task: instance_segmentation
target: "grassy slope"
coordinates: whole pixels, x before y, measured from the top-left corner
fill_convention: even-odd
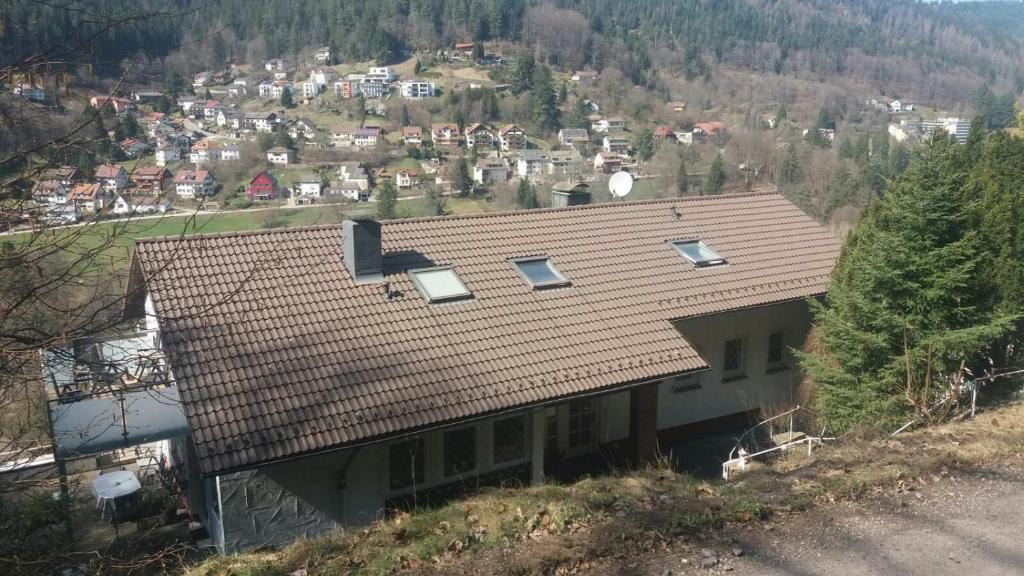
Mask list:
[[[254,210],[193,216],[187,215],[169,215],[163,218],[141,219],[126,223],[120,222],[102,223],[81,227],[53,230],[44,234],[57,236],[76,235],[75,245],[84,250],[105,246],[101,260],[97,265],[119,269],[126,265],[130,256],[130,249],[137,238],[204,233],[218,233],[261,229],[265,227],[289,227],[340,222],[344,214],[338,206],[324,205],[309,208]],[[50,241],[44,237],[37,242],[41,245],[49,245]]]
[[[1024,417],[1024,406],[1011,406],[979,416],[976,420],[907,433],[897,438],[852,439],[821,449],[809,458],[802,450],[793,451],[771,469],[753,470],[732,483],[705,482],[661,468],[586,479],[574,484],[514,489],[491,489],[440,508],[415,512],[377,523],[367,529],[298,542],[281,551],[212,558],[187,570],[188,576],[284,575],[304,567],[310,576],[333,574],[386,574],[440,565],[453,572],[487,572],[499,574],[555,573],[557,568],[617,554],[642,555],[654,543],[701,534],[730,523],[749,523],[877,493],[890,492],[896,484],[913,485],[932,475],[977,470],[1024,452],[1024,430],[1013,425]]]

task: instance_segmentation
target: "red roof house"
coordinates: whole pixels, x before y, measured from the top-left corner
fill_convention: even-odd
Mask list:
[[[258,174],[252,180],[245,190],[246,197],[251,200],[272,200],[276,198],[278,187],[276,180],[270,173],[263,171]]]

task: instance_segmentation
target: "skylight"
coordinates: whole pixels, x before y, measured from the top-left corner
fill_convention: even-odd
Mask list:
[[[473,296],[452,267],[437,267],[424,269],[410,270],[409,274],[416,287],[429,302],[435,303],[469,298]]]
[[[517,259],[512,261],[517,270],[530,285],[535,289],[549,288],[553,287],[566,286],[570,284],[554,267],[547,257]]]
[[[699,267],[713,266],[718,265],[725,264],[726,260],[700,240],[685,240],[672,242],[673,247],[688,260]]]

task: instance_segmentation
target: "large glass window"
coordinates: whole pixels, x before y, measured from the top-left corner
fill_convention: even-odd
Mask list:
[[[446,432],[443,439],[444,449],[444,476],[452,476],[474,471],[476,467],[476,428],[471,426]]]
[[[493,451],[495,464],[502,463],[524,457],[526,451],[525,416],[520,415],[513,417],[495,421],[493,427]]]
[[[580,400],[569,403],[568,436],[569,449],[582,448],[592,446],[594,439],[594,427],[595,423],[593,402],[590,400]]]
[[[472,294],[452,267],[439,267],[426,269],[410,270],[409,274],[417,288],[426,299],[431,302],[439,302],[469,298]]]
[[[389,450],[390,480],[390,489],[395,490],[406,488],[424,482],[424,458],[423,441],[418,438],[391,444]]]
[[[702,241],[698,240],[672,241],[673,247],[683,256],[698,267],[711,266],[725,264],[726,260]]]
[[[562,286],[570,284],[554,267],[548,258],[534,258],[513,260],[512,262],[518,271],[530,284],[535,289]]]

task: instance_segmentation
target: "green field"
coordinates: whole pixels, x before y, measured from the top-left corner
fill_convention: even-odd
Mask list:
[[[36,244],[43,246],[74,237],[66,252],[81,252],[100,249],[93,263],[93,267],[115,272],[125,267],[130,259],[132,245],[137,238],[219,233],[276,228],[338,223],[347,215],[366,212],[367,208],[356,209],[343,205],[323,205],[305,208],[252,210],[199,215],[169,215],[165,217],[92,224],[54,230],[35,240]],[[13,240],[23,239],[27,241],[27,234],[11,236]]]

